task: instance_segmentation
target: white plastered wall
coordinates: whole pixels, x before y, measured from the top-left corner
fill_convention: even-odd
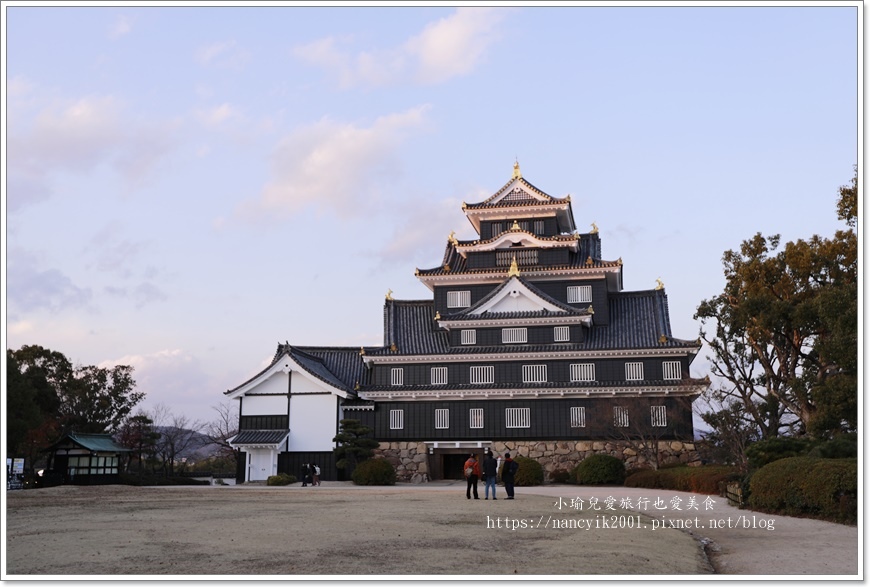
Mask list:
[[[333,439],[336,434],[336,418],[338,397],[332,394],[311,394],[297,393],[295,389],[290,401],[290,427],[289,452],[306,451],[331,451],[334,447]]]

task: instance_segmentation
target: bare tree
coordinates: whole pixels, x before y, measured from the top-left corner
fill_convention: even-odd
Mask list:
[[[200,432],[204,426],[199,420],[191,420],[186,416],[172,413],[169,407],[161,403],[152,410],[152,419],[160,436],[156,443],[156,452],[161,461],[165,475],[172,476],[175,472],[175,464],[183,453],[201,447]]]
[[[675,439],[674,423],[668,420],[668,414],[664,404],[657,406],[655,401],[639,397],[625,397],[614,403],[613,410],[613,424],[609,437],[634,451],[638,457],[638,464],[644,463],[657,470],[663,463],[660,448],[660,442]],[[681,397],[676,401],[691,413],[691,398]]]
[[[233,402],[229,401],[212,407],[217,414],[215,418],[205,425],[204,432],[211,444],[217,446],[219,457],[226,459],[235,458],[235,451],[230,445],[228,441],[238,433],[239,418],[237,406]]]

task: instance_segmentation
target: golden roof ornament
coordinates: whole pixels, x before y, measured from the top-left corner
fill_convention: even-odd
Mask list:
[[[617,264],[621,266],[623,263],[622,259],[620,256],[617,261]]]
[[[668,340],[665,334],[661,334],[659,341],[660,344],[664,344],[667,343]]]
[[[518,160],[515,160],[515,165],[514,163],[513,168],[512,179],[517,179],[522,178],[522,176],[519,165]]]
[[[390,347],[390,351],[393,352],[397,352],[398,350],[398,349],[395,343],[391,343]]]
[[[664,289],[664,284],[660,278],[657,278],[656,280],[657,286],[656,284],[655,290],[660,290]]]
[[[456,246],[458,245],[458,241],[455,237],[455,231],[451,231],[448,237],[448,241],[453,245]]]
[[[512,232],[514,230],[521,230],[517,220],[514,220],[512,225],[511,228]]]
[[[588,256],[586,262],[585,260],[585,265],[587,266],[591,266],[595,263],[594,262],[591,256]]]
[[[451,270],[451,269],[448,263],[443,265],[443,270],[445,273],[449,273]]]
[[[520,273],[515,255],[514,254],[508,273],[508,277],[519,277]]]
[[[389,301],[392,301],[393,299],[392,295],[393,291],[390,289],[389,288],[385,296],[385,299]]]
[[[359,381],[356,381],[355,383],[354,390],[357,391],[361,388],[360,387]]]
[[[590,304],[587,309],[588,314],[593,315],[594,315],[594,310],[592,305]]]
[[[441,319],[440,311],[436,311],[436,313],[434,319],[436,321],[442,320]]]
[[[360,349],[359,355],[362,356],[364,356],[366,354],[365,350],[363,346],[361,346]]]
[[[600,231],[599,230],[596,223],[592,221],[591,225],[592,229],[590,233],[591,234],[596,234]]]

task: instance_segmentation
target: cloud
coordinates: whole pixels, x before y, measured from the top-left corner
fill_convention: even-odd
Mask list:
[[[377,87],[410,82],[426,85],[442,83],[452,78],[470,73],[483,62],[490,46],[499,39],[499,24],[507,13],[505,8],[459,8],[451,15],[429,24],[418,34],[399,46],[355,53],[343,47],[352,43],[354,39],[347,37],[327,37],[293,48],[293,55],[303,62],[325,69],[337,78],[340,87],[344,89],[355,87]]]
[[[250,52],[238,46],[235,40],[219,42],[201,46],[196,49],[194,56],[195,60],[200,64],[207,67],[214,67],[222,69],[239,69],[245,65],[250,59]]]
[[[225,103],[218,106],[204,110],[197,110],[196,115],[197,119],[206,127],[215,127],[230,119],[232,117],[237,115],[235,111],[229,104]]]
[[[381,262],[389,265],[398,264],[418,263],[418,268],[428,268],[438,266],[442,260],[440,251],[437,247],[441,245],[446,246],[448,234],[454,230],[456,238],[463,240],[476,238],[476,234],[470,224],[461,217],[462,202],[456,198],[428,200],[424,206],[418,201],[401,203],[397,208],[394,224],[397,228],[377,254]],[[407,230],[407,226],[414,226],[416,230]]]
[[[8,131],[9,152],[7,162],[9,177],[8,205],[10,212],[18,211],[28,205],[47,199],[52,193],[52,181],[58,172],[88,174],[104,163],[109,165],[131,185],[138,186],[145,182],[158,164],[172,148],[174,126],[151,122],[137,123],[126,118],[122,105],[112,96],[89,96],[84,98],[51,104],[29,119],[18,115]]]
[[[55,313],[72,308],[86,307],[92,297],[91,289],[80,287],[58,269],[41,270],[37,268],[38,260],[34,254],[21,250],[16,250],[7,256],[7,280],[6,284],[7,298],[10,307],[25,312],[46,309]]]
[[[243,202],[236,212],[236,216],[248,221],[281,220],[308,206],[330,209],[342,215],[353,213],[352,203],[358,210],[363,203],[375,201],[377,195],[374,190],[375,180],[393,172],[397,165],[394,160],[397,150],[409,134],[423,126],[428,106],[424,105],[403,112],[380,117],[368,127],[338,123],[326,118],[284,138],[276,147],[272,155],[272,178],[263,188],[259,197]]]
[[[192,419],[203,419],[211,416],[209,406],[219,403],[221,399],[220,388],[194,355],[182,349],[172,348],[145,354],[130,354],[111,360],[101,362],[98,367],[109,368],[119,365],[128,365],[134,368],[133,376],[137,384],[137,390],[146,394],[145,401],[138,407],[146,410],[161,403],[171,407],[173,414],[186,415]]]
[[[108,35],[110,39],[114,40],[122,37],[128,34],[132,31],[132,24],[126,16],[120,15],[110,27]]]

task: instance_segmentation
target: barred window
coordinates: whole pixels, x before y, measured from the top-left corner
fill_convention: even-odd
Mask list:
[[[523,383],[543,383],[547,381],[547,365],[523,365]]]
[[[567,303],[592,303],[592,287],[588,284],[583,286],[568,286],[567,291]]]
[[[651,425],[654,427],[667,427],[667,421],[666,406],[662,405],[663,406],[651,406]]]
[[[663,361],[663,380],[681,380],[681,365],[679,361]]]
[[[460,308],[469,307],[471,304],[471,291],[447,291],[447,308]]]
[[[561,326],[557,327],[554,327],[554,342],[570,342],[570,328],[567,326]]]
[[[542,220],[535,220],[534,223],[534,233],[537,235],[543,235],[545,231],[545,222]]]
[[[491,226],[491,237],[495,237],[502,233],[503,232],[502,223],[500,222],[493,222]]]
[[[505,413],[505,428],[530,428],[530,408],[506,408]]]
[[[470,366],[470,383],[475,384],[490,384],[494,382],[494,366]]]
[[[399,386],[403,385],[403,368],[391,368],[391,385],[395,386]]]
[[[582,427],[586,427],[585,412],[585,407],[570,407],[570,426],[573,428]]]
[[[570,376],[572,382],[582,382],[595,381],[595,367],[594,363],[587,363],[583,364],[570,364]]]
[[[460,336],[461,338],[461,344],[466,345],[472,345],[476,344],[476,330],[461,330]]]
[[[643,362],[627,362],[625,365],[626,381],[641,381],[644,379],[643,368]]]
[[[395,430],[399,430],[403,429],[403,409],[395,409],[390,411],[390,429]]]
[[[527,343],[527,328],[504,328],[502,331],[502,343]]]
[[[435,409],[435,429],[445,429],[449,428],[449,409]]]
[[[483,425],[484,419],[484,410],[481,408],[474,408],[469,410],[469,427],[473,429],[481,429],[485,426]]]
[[[447,367],[431,367],[431,385],[440,385],[447,384],[448,380],[448,371]]]
[[[613,409],[614,426],[624,428],[629,426],[629,419],[628,408],[624,407],[616,406]]]
[[[515,188],[505,196],[501,199],[504,201],[523,200],[528,199],[532,197],[523,190],[519,188]]]

